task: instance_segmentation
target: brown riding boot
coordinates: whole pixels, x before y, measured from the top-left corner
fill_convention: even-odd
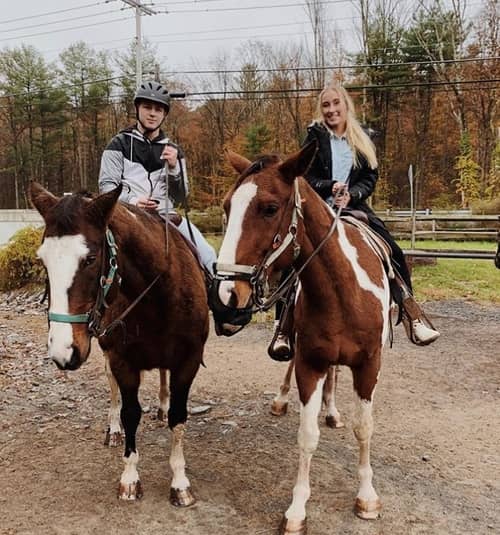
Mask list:
[[[430,321],[417,303],[412,295],[405,291],[404,292],[403,307],[404,311],[403,316],[403,323],[408,337],[411,342],[417,345],[427,345],[435,341],[441,334],[435,329]]]

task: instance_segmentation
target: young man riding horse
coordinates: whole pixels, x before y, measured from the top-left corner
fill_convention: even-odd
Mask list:
[[[368,225],[387,242],[391,249],[393,263],[403,295],[403,320],[410,340],[418,345],[426,345],[436,340],[440,334],[437,330],[426,324],[426,319],[420,308],[413,298],[411,277],[402,251],[383,223],[375,214],[366,202],[373,192],[378,178],[378,165],[374,145],[357,120],[353,102],[344,88],[339,85],[333,85],[326,88],[320,93],[317,104],[316,119],[308,128],[308,133],[303,145],[316,141],[318,148],[316,155],[304,176],[316,192],[329,204],[337,209],[343,209],[361,211],[367,216]],[[277,332],[269,349],[270,355],[278,360],[287,360],[292,354],[289,337],[286,332]],[[282,306],[277,306],[277,317],[281,316]]]
[[[134,99],[137,123],[123,130],[111,140],[102,155],[99,183],[99,192],[108,192],[123,183],[123,190],[119,200],[149,211],[157,211],[163,218],[167,217],[177,225],[180,232],[197,247],[201,260],[206,269],[211,273],[216,259],[216,253],[197,228],[190,222],[190,228],[185,218],[182,218],[175,212],[173,198],[188,195],[188,185],[185,160],[182,150],[167,137],[161,129],[162,124],[167,116],[170,108],[170,94],[162,84],[155,82],[143,82],[136,91]]]

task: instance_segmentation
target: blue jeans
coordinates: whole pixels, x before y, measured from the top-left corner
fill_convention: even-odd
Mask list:
[[[213,276],[213,266],[217,259],[216,253],[213,247],[208,243],[199,230],[191,221],[190,224],[194,239],[194,244],[198,251],[202,263]],[[185,237],[193,243],[188,227],[187,220],[183,217],[178,229]]]

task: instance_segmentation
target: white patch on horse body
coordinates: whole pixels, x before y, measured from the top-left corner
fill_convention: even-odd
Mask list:
[[[253,182],[248,182],[237,188],[231,199],[231,207],[226,232],[220,250],[218,258],[218,263],[227,264],[235,264],[236,253],[243,229],[243,220],[246,212],[250,204],[257,192],[257,185]],[[234,281],[222,281],[219,287],[219,297],[224,304],[228,306],[234,286]],[[223,274],[227,272],[219,271]]]
[[[43,262],[47,270],[50,286],[50,313],[69,314],[68,291],[73,282],[80,260],[88,254],[89,250],[82,234],[65,236],[45,238],[37,253]],[[50,357],[62,366],[70,361],[72,353],[73,335],[72,327],[70,323],[50,322],[48,338],[48,352]]]
[[[111,370],[107,354],[105,357],[105,369],[110,388],[110,405],[108,413],[108,424],[110,437],[114,434],[121,434],[120,419],[121,404],[119,397],[119,388],[116,379]]]
[[[316,387],[314,391],[306,405],[301,405],[300,418],[300,422],[298,434],[299,456],[299,466],[297,478],[293,491],[293,499],[291,504],[285,513],[285,516],[288,520],[297,521],[305,520],[306,514],[305,506],[310,496],[310,484],[309,479],[311,459],[313,454],[317,447],[320,434],[318,423],[318,415],[321,409],[323,385],[326,377],[324,377],[318,380]]]
[[[360,484],[359,491],[357,497],[362,500],[368,502],[375,502],[378,498],[377,494],[373,487],[372,483],[373,471],[370,464],[370,442],[373,431],[372,406],[372,401],[362,399],[355,393],[354,432],[356,436],[360,450],[358,469],[358,473]]]
[[[383,346],[389,333],[389,324],[390,296],[388,279],[384,271],[382,277],[382,286],[377,286],[370,278],[368,274],[360,265],[358,259],[358,254],[357,250],[349,241],[346,234],[344,223],[339,219],[337,228],[338,232],[338,242],[344,254],[351,264],[359,285],[364,289],[371,292],[380,301],[382,308],[382,313],[383,325],[381,341]]]
[[[125,467],[120,479],[120,483],[122,487],[127,487],[136,483],[139,481],[139,475],[137,469],[139,459],[139,455],[137,451],[131,453],[128,458],[124,456],[123,460]]]

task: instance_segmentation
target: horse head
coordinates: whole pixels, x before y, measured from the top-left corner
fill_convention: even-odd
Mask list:
[[[256,286],[275,272],[282,270],[293,262],[297,231],[296,215],[301,210],[296,178],[303,175],[312,160],[316,150],[316,144],[310,144],[282,162],[276,155],[264,156],[253,163],[236,153],[228,152],[229,161],[240,176],[224,200],[224,208],[227,220],[226,232],[220,250],[216,267],[217,273],[210,297],[210,301],[218,334],[230,335],[235,333],[250,321],[256,302]]]
[[[121,191],[121,187],[92,199],[83,194],[72,194],[60,198],[55,196],[34,181],[30,186],[29,194],[31,202],[45,220],[45,230],[43,240],[37,254],[46,268],[50,288],[48,348],[49,355],[60,369],[74,370],[80,367],[88,357],[91,345],[91,333],[89,329],[90,312],[96,301],[101,285],[102,270],[104,265],[106,252],[106,229],[114,207]]]

